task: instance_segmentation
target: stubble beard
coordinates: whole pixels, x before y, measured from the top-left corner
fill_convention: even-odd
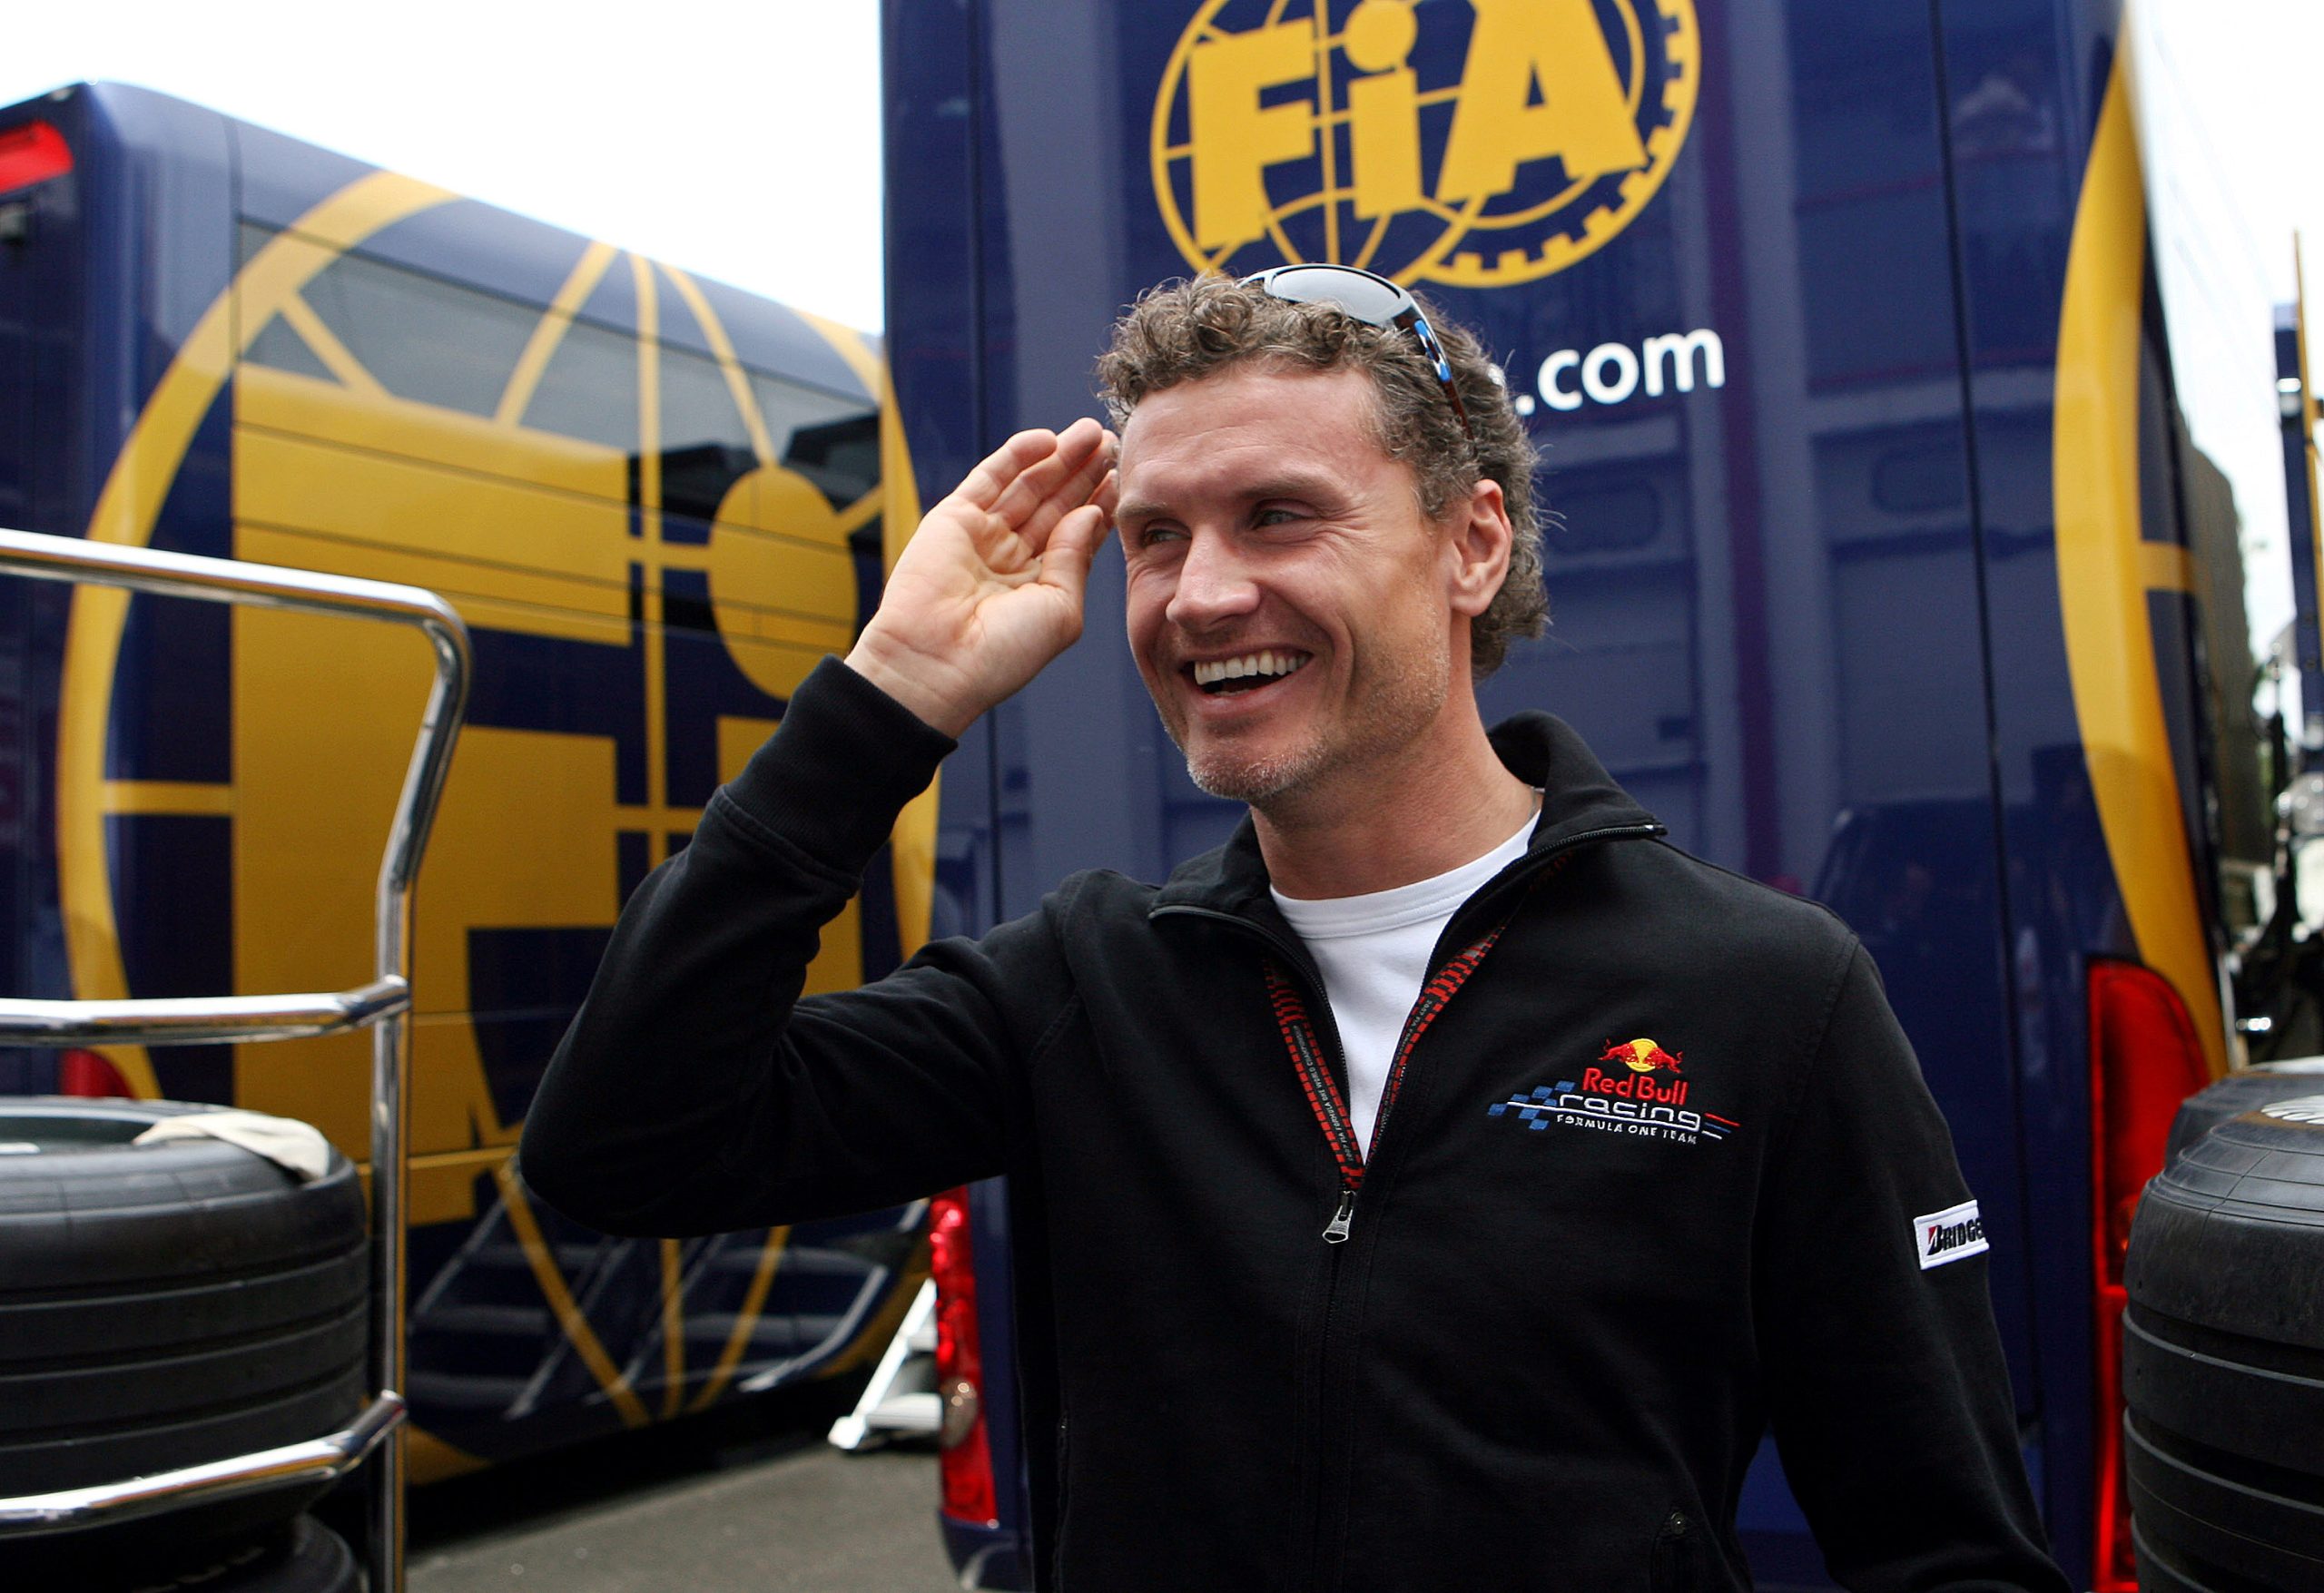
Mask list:
[[[1186,757],[1188,778],[1204,792],[1265,811],[1290,803],[1316,788],[1324,777],[1380,759],[1418,738],[1440,713],[1451,686],[1450,654],[1445,641],[1438,639],[1423,652],[1403,654],[1368,670],[1353,693],[1354,704],[1337,723],[1327,725],[1289,746],[1265,752],[1246,752],[1233,744],[1188,747],[1187,735],[1164,714],[1164,726]]]

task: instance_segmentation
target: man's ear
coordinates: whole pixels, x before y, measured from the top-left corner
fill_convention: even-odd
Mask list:
[[[1453,611],[1472,620],[1483,615],[1500,590],[1508,570],[1514,532],[1499,483],[1480,479],[1467,498],[1448,507],[1447,558],[1450,598]]]

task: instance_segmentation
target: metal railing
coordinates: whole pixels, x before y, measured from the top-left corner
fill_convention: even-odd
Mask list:
[[[0,998],[0,1044],[45,1047],[219,1043],[306,1037],[369,1027],[374,1031],[371,1123],[371,1399],[348,1429],[315,1440],[154,1475],[35,1496],[0,1499],[0,1536],[45,1533],[143,1516],[280,1486],[338,1479],[376,1451],[369,1479],[369,1568],[373,1593],[403,1593],[405,1449],[395,1431],[405,1416],[404,1276],[406,1123],[409,1079],[405,1053],[411,895],[463,714],[472,667],[467,629],[449,604],[421,588],[236,561],[0,529],[0,575],[120,587],[141,593],[394,623],[421,629],[434,647],[436,674],[384,851],[376,895],[375,978],[351,990],[277,996],[74,1001]]]
[[[196,1499],[207,1502],[281,1487],[336,1480],[372,1450],[403,1421],[407,1410],[400,1395],[383,1391],[371,1401],[347,1429],[322,1438],[132,1480],[0,1500],[0,1535],[57,1529],[102,1521],[110,1523],[164,1513]]]

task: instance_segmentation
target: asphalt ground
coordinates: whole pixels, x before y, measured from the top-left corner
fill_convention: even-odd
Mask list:
[[[793,1401],[605,1439],[558,1453],[413,1490],[409,1506],[408,1585],[412,1593],[498,1593],[525,1588],[584,1593],[937,1593],[955,1587],[934,1520],[939,1482],[932,1451],[893,1450],[854,1456],[833,1450],[822,1438],[835,1411],[825,1402]]]

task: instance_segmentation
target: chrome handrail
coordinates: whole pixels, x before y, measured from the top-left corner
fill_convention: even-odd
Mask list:
[[[118,1522],[165,1512],[195,1501],[208,1502],[286,1485],[334,1480],[365,1458],[405,1418],[405,1401],[395,1392],[383,1392],[370,1401],[348,1428],[329,1436],[220,1461],[203,1463],[115,1483],[94,1485],[0,1500],[0,1531],[14,1536],[32,1536],[99,1522]]]
[[[349,991],[288,996],[206,998],[189,1000],[38,1000],[0,997],[0,1040],[28,1046],[72,1046],[112,1044],[180,1045],[316,1037],[363,1027],[409,1008],[408,982],[399,977],[382,978]]]
[[[115,1485],[0,1501],[0,1537],[31,1529],[21,1511],[34,1509],[44,1531],[100,1516],[112,1519],[305,1477],[319,1477],[310,1450],[340,1452],[327,1474],[340,1474],[377,1445],[369,1482],[369,1584],[376,1593],[403,1593],[405,1445],[388,1437],[404,1418],[405,1354],[403,1323],[408,1076],[404,1056],[409,993],[410,900],[464,713],[473,663],[466,626],[448,602],[422,588],[309,571],[0,528],[0,575],[125,588],[133,592],[410,624],[431,641],[437,670],[383,852],[375,906],[375,978],[341,993],[76,1002],[0,998],[0,1043],[46,1047],[139,1043],[187,1044],[304,1037],[370,1027],[374,1035],[371,1107],[372,1401],[353,1428],[316,1441]]]

